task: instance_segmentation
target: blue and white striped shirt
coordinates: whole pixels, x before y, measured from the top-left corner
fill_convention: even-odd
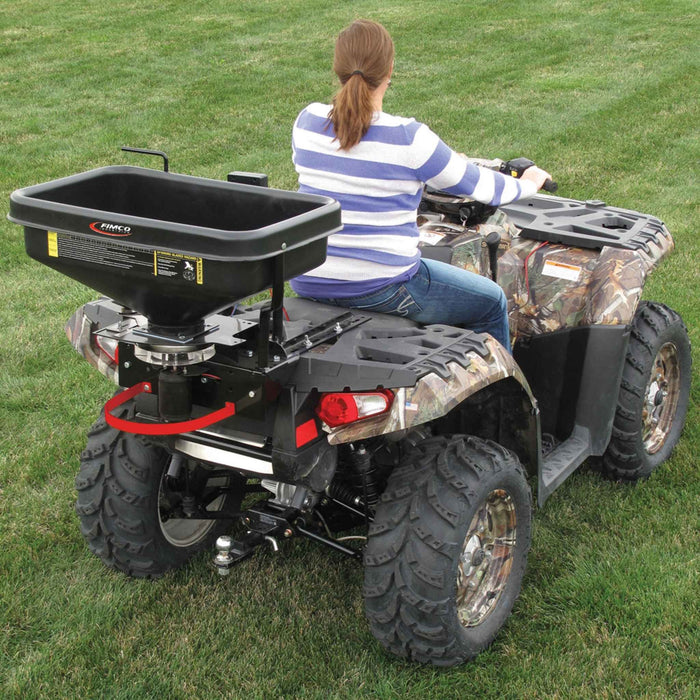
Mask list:
[[[504,204],[535,194],[536,186],[472,164],[451,149],[425,125],[413,119],[397,117],[379,111],[360,143],[348,150],[341,150],[328,117],[330,105],[313,103],[301,112],[294,125],[292,139],[293,159],[298,175],[300,192],[331,196],[340,203],[343,230],[329,237],[327,260],[319,267],[291,281],[292,288],[302,296],[336,298],[369,294],[391,283],[409,280],[416,272],[420,260],[417,212],[424,183],[432,187],[494,205]]]

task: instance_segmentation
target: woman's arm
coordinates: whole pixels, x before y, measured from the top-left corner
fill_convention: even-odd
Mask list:
[[[466,196],[486,204],[497,206],[508,203],[534,195],[550,176],[547,172],[535,166],[528,168],[519,180],[470,161],[461,154],[454,151],[426,126],[422,125],[416,135],[414,146],[421,155],[422,163],[416,170],[418,179],[431,187],[457,195]]]

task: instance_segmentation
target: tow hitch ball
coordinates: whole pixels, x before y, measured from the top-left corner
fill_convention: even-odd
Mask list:
[[[362,550],[348,548],[344,543],[318,531],[306,522],[300,508],[308,499],[305,489],[298,489],[294,492],[299,494],[298,505],[293,501],[282,503],[271,500],[253,506],[240,515],[241,522],[246,528],[246,532],[236,539],[224,534],[216,540],[216,553],[213,563],[219,574],[225,577],[229,572],[230,566],[253,554],[259,547],[267,543],[275,553],[279,552],[278,537],[290,538],[296,535],[305,537],[331,548],[336,551],[356,559],[362,559]]]
[[[230,570],[230,566],[234,563],[248,556],[255,548],[258,542],[267,541],[275,553],[279,552],[279,545],[276,539],[268,534],[261,537],[258,533],[253,533],[249,532],[247,537],[251,539],[250,543],[238,542],[238,546],[234,549],[234,543],[231,537],[227,535],[222,535],[217,539],[215,544],[217,552],[213,562],[220,576],[227,576]],[[234,554],[231,553],[233,548]]]
[[[216,541],[217,554],[214,558],[214,564],[220,576],[225,576],[229,574],[230,566],[233,562],[233,558],[230,554],[233,542],[231,537],[226,535],[222,535]]]

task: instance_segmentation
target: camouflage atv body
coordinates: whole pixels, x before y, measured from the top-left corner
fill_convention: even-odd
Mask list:
[[[646,278],[673,249],[673,240],[667,228],[658,220],[648,220],[643,245],[627,248],[608,245],[592,248],[551,243],[520,236],[520,231],[508,214],[509,208],[517,216],[527,205],[520,204],[498,210],[481,223],[470,226],[445,221],[443,216],[439,222],[425,220],[420,229],[424,251],[436,246],[450,248],[450,264],[486,276],[491,273],[484,238],[495,230],[502,236],[499,248],[498,281],[508,298],[511,333],[513,340],[580,326],[597,325],[627,325],[631,323],[640,301]],[[576,207],[576,202],[540,195],[534,201],[560,204],[567,201],[570,209]],[[597,202],[594,207],[604,215],[611,209]],[[626,212],[629,225],[635,221],[635,212]],[[612,216],[610,226],[621,223],[620,216]],[[430,195],[426,195],[426,201],[429,207]],[[577,203],[582,208],[586,203]]]
[[[115,172],[96,171],[12,194],[10,219],[24,225],[28,254],[110,296],[82,306],[66,326],[70,342],[89,363],[125,391],[110,400],[90,433],[76,481],[81,528],[92,551],[108,565],[135,576],[156,577],[180,565],[238,522],[244,530],[217,540],[216,566],[222,574],[257,548],[293,536],[305,536],[365,563],[365,607],[374,636],[392,653],[435,665],[451,665],[475,656],[493,640],[514,606],[524,572],[531,531],[530,477],[536,479],[540,505],[589,456],[602,456],[607,471],[619,479],[643,479],[670,454],[683,426],[689,391],[690,351],[681,317],[666,307],[639,301],[646,276],[673,247],[671,236],[658,219],[602,205],[543,196],[493,212],[440,193],[425,192],[420,224],[423,254],[484,275],[494,274],[508,296],[513,356],[489,336],[439,324],[423,327],[398,317],[340,309],[297,298],[282,300],[283,280],[319,263],[321,241],[340,224],[334,204],[249,186],[122,168]],[[222,226],[211,217],[231,199],[258,206],[243,216],[251,234],[231,238],[225,269],[216,248]],[[236,304],[234,292],[252,293],[271,285],[273,300],[248,307]],[[117,180],[123,201],[94,203],[104,179]],[[129,226],[129,240],[106,238],[97,221],[108,210],[110,226]],[[186,259],[197,272],[188,276],[177,261]],[[267,221],[262,229],[252,227],[256,215]],[[209,228],[191,227],[199,215]],[[253,494],[265,495],[243,508]]]

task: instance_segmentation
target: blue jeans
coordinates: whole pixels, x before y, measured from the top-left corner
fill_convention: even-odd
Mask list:
[[[341,298],[313,298],[317,301],[343,307],[402,316],[422,324],[438,323],[462,327],[479,332],[489,333],[510,352],[510,342],[506,298],[501,288],[489,279],[445,263],[429,259],[422,259],[417,273],[408,281],[391,284],[369,295]]]

